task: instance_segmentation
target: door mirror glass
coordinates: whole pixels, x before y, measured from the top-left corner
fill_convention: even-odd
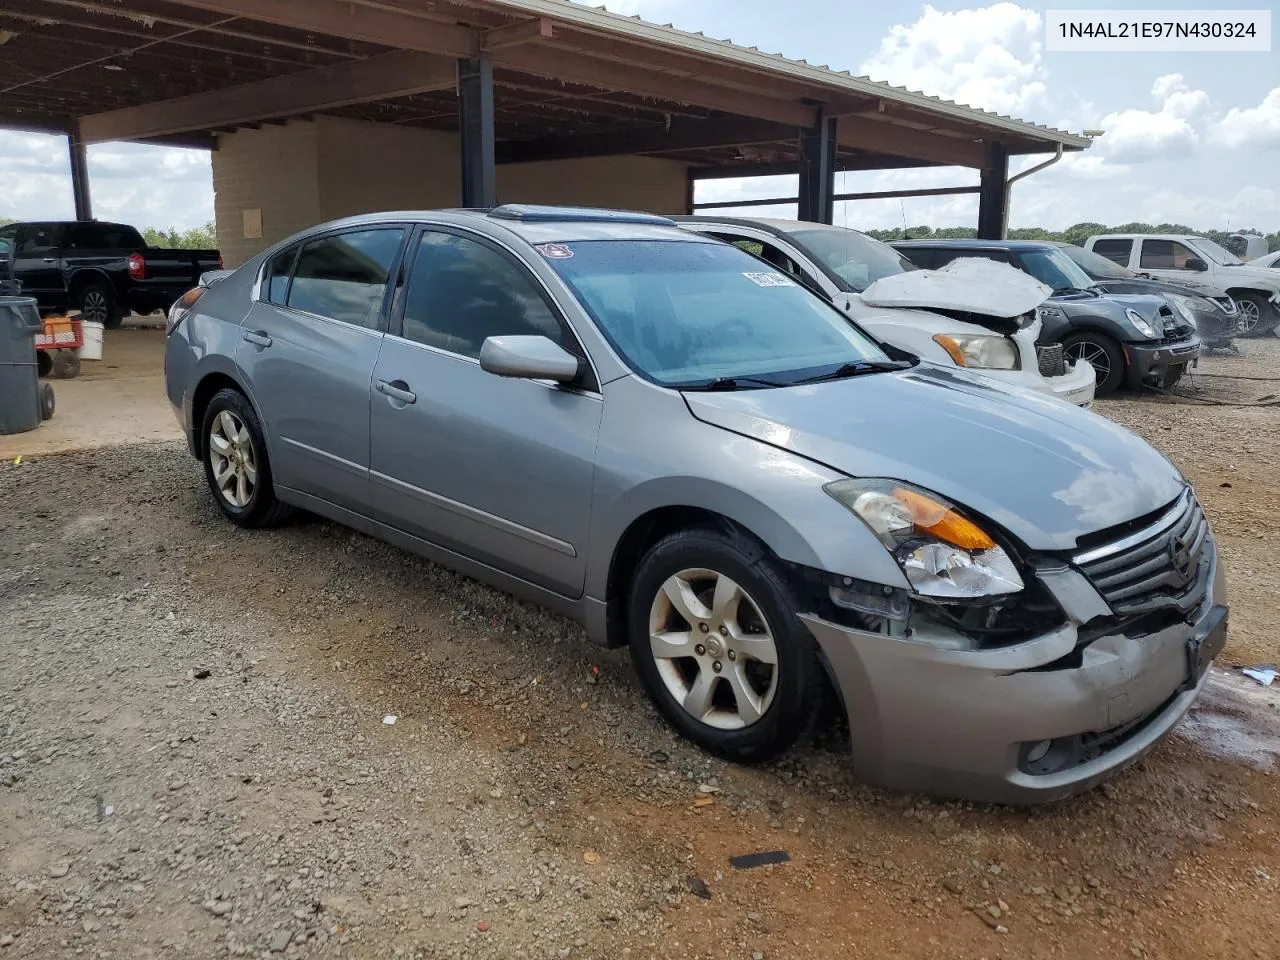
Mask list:
[[[1203,259],[1195,257],[1188,257],[1184,263],[1184,268],[1190,270],[1203,272],[1208,270],[1207,265]]]
[[[481,368],[492,374],[507,377],[552,380],[558,382],[570,382],[579,376],[579,359],[545,336],[535,335],[503,335],[487,337],[482,344],[479,357]]]

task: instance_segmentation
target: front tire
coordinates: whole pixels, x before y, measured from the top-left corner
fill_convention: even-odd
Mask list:
[[[1115,393],[1125,381],[1126,364],[1123,352],[1118,344],[1108,336],[1090,331],[1070,335],[1063,340],[1065,357],[1075,362],[1086,360],[1094,367],[1096,378],[1095,396],[1100,398]]]
[[[213,497],[225,516],[242,527],[257,528],[272,526],[286,519],[293,510],[275,497],[262,425],[248,399],[236,389],[224,388],[214,395],[206,408],[201,427],[201,441],[206,479]]]
[[[1275,329],[1280,322],[1280,309],[1276,308],[1263,294],[1243,294],[1236,298],[1240,319],[1240,335],[1244,337],[1261,337]]]
[[[649,695],[665,718],[682,734],[712,754],[734,762],[758,763],[785,753],[808,728],[819,700],[821,672],[813,639],[796,616],[799,601],[779,566],[757,542],[742,534],[699,528],[674,533],[658,541],[645,555],[635,574],[628,602],[629,641],[634,662]]]

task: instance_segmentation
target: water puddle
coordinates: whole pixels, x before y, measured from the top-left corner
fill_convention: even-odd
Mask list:
[[[1235,672],[1213,668],[1201,697],[1174,732],[1216,758],[1247,765],[1260,770],[1271,770],[1280,758],[1280,686],[1265,687]]]

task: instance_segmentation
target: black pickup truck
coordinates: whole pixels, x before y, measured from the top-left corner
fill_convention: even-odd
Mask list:
[[[23,295],[36,297],[42,313],[78,309],[83,319],[99,322],[112,329],[131,311],[143,314],[166,310],[186,291],[197,285],[201,273],[223,268],[219,251],[149,248],[138,230],[131,226],[97,221],[80,222],[20,222],[0,227],[0,280],[17,280]]]

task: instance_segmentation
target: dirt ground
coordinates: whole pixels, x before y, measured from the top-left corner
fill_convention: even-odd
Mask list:
[[[163,346],[163,318],[158,315],[146,318],[132,317],[119,329],[105,332],[102,361],[82,361],[80,376],[69,380],[49,379],[55,393],[55,416],[32,432],[0,436],[0,459],[111,445],[181,438],[181,429],[164,401]]]
[[[575,626],[343,528],[314,519],[265,533],[244,533],[221,519],[181,442],[120,445],[0,464],[0,958],[646,958],[1158,958],[1206,960],[1276,957],[1280,929],[1279,697],[1228,670],[1217,673],[1200,707],[1150,758],[1097,791],[1046,809],[1014,810],[888,794],[860,786],[840,746],[824,736],[779,763],[748,770],[716,762],[672,736],[646,701],[624,653],[587,647]],[[1144,397],[1099,403],[1099,411],[1133,427],[1170,455],[1198,486],[1228,565],[1234,610],[1226,666],[1275,660],[1280,551],[1273,540],[1280,503],[1280,410]],[[1253,402],[1277,391],[1274,382],[1197,377],[1178,391],[1201,401]],[[1244,343],[1244,357],[1209,357],[1202,372],[1275,377],[1280,340]],[[785,849],[791,861],[748,871],[731,868],[730,855]]]

